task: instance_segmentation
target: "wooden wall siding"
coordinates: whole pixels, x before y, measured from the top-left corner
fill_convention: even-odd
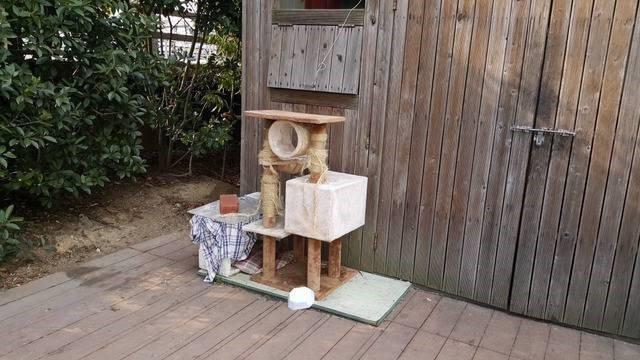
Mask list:
[[[344,114],[348,121],[330,129],[330,168],[369,177],[366,225],[348,236],[342,254],[346,265],[399,278],[526,315],[640,339],[640,104],[637,93],[640,86],[640,47],[639,0],[367,0],[362,35],[361,64],[345,64],[342,77],[359,72],[358,101],[356,109],[277,102],[269,99],[270,50],[286,34],[271,26],[267,5],[245,1],[244,9],[263,13],[245,12],[245,108],[270,107],[312,112]],[[253,122],[243,122],[242,192],[256,190],[260,176],[256,160],[261,130]],[[533,143],[533,134],[510,131],[513,125],[574,130],[576,137],[546,136],[541,146]],[[294,68],[295,57],[280,57],[279,63]],[[292,34],[289,49],[294,53],[296,33]],[[330,32],[320,35],[321,43],[332,38]],[[331,72],[321,83],[331,86]],[[347,54],[348,43],[339,47]]]
[[[300,25],[286,26],[272,25],[271,30],[270,51],[267,82],[268,87],[350,94],[358,94],[363,30],[362,26],[348,27]]]

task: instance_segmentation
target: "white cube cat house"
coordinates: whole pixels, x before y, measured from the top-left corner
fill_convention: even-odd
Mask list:
[[[364,225],[365,221],[367,183],[367,177],[329,171],[325,175],[325,181],[320,184],[311,183],[308,175],[292,179],[286,182],[285,231],[294,234],[327,242],[335,240]]]

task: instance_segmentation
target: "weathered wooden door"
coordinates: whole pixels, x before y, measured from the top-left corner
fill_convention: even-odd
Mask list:
[[[638,264],[633,272],[639,235],[640,209],[639,197],[640,177],[640,154],[637,141],[640,112],[638,93],[640,86],[640,26],[634,26],[638,2],[634,0],[604,1],[554,1],[551,8],[541,70],[540,84],[535,117],[516,120],[516,124],[541,129],[553,128],[575,132],[575,137],[541,132],[513,132],[510,179],[507,183],[505,210],[511,198],[514,206],[506,216],[514,219],[502,230],[517,243],[509,309],[522,314],[633,337],[640,337],[640,290]],[[510,224],[517,233],[511,233]]]

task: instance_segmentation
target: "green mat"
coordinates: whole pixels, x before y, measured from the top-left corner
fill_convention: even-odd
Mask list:
[[[315,303],[313,308],[331,313],[372,325],[378,326],[404,296],[411,284],[407,282],[364,272],[360,272],[345,284],[334,291],[324,299]],[[219,275],[215,279],[226,283],[238,286],[286,300],[288,296],[287,292],[251,281],[249,275],[241,273],[227,278]]]

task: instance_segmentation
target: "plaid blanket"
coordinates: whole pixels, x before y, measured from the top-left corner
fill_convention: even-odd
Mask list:
[[[249,255],[253,246],[256,241],[256,235],[252,233],[245,233],[241,228],[256,219],[250,218],[245,221],[231,224],[213,220],[204,216],[194,215],[191,219],[191,234],[193,243],[200,245],[202,249],[205,259],[207,274],[205,281],[212,283],[219,269],[222,258],[229,258],[233,261],[238,261],[245,260]]]

